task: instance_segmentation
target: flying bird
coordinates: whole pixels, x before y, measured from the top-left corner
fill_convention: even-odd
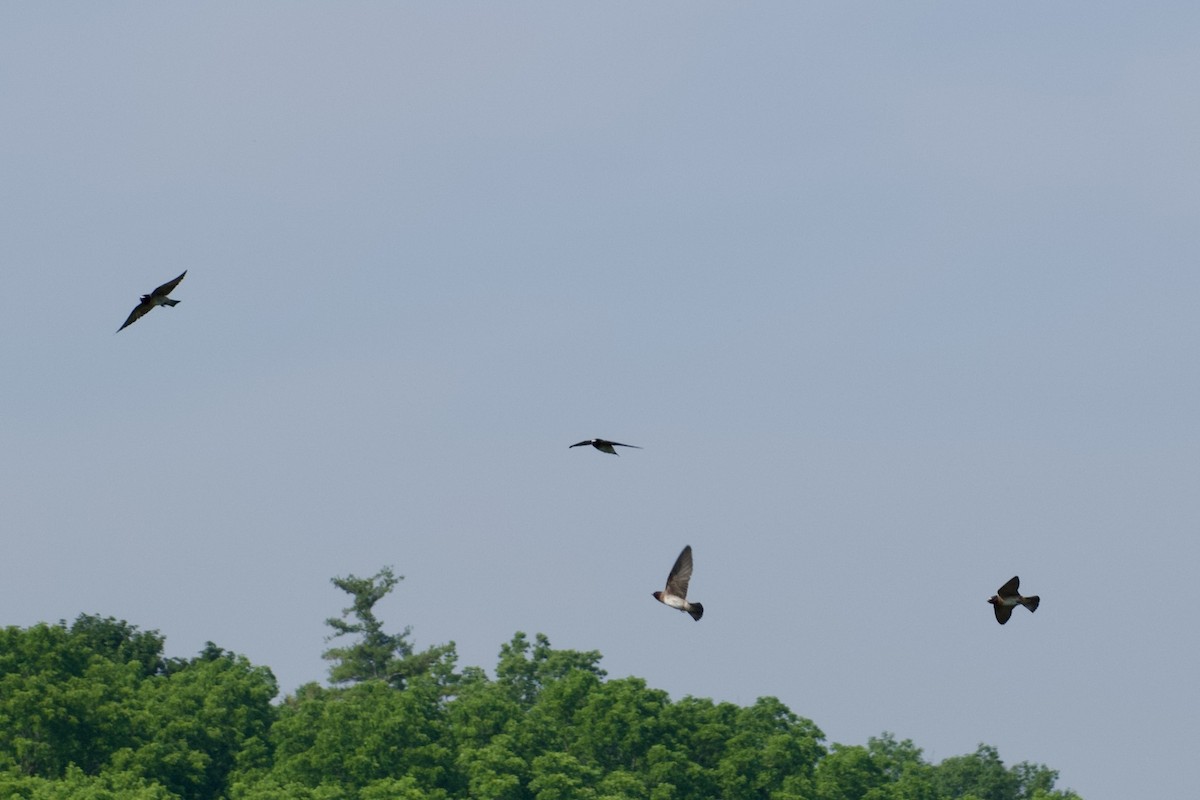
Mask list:
[[[181,301],[170,299],[168,296],[183,279],[187,272],[186,269],[180,276],[158,287],[148,294],[142,295],[140,302],[133,310],[123,325],[119,328],[118,332],[138,320],[156,306],[176,306]]]
[[[689,544],[683,548],[669,574],[664,591],[657,591],[653,593],[655,599],[669,606],[690,614],[694,620],[699,621],[704,613],[703,605],[697,602],[689,603],[686,598],[688,586],[693,571],[692,550]]]
[[[998,590],[996,594],[987,601],[994,606],[994,610],[997,621],[1003,625],[1008,621],[1012,613],[1013,608],[1019,604],[1023,605],[1032,612],[1036,611],[1040,602],[1040,596],[1023,597],[1018,593],[1019,583],[1019,578],[1015,576]]]
[[[628,447],[636,449],[644,449],[638,446],[629,445],[597,438],[579,442],[569,446],[569,449],[586,445],[590,445],[603,452],[615,455],[619,455],[614,448],[618,446],[623,447]]]

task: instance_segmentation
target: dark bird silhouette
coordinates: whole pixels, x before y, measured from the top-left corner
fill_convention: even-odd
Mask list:
[[[996,594],[987,601],[993,605],[996,618],[999,624],[1005,624],[1011,616],[1013,608],[1018,605],[1023,605],[1032,612],[1036,611],[1040,602],[1040,596],[1023,597],[1019,593],[1019,577],[1015,576],[998,590]]]
[[[636,449],[644,449],[638,446],[629,445],[597,438],[579,442],[568,447],[572,448],[586,445],[590,445],[603,452],[615,455],[619,455],[614,448],[618,446],[623,447],[628,447]]]
[[[140,302],[133,310],[123,325],[119,328],[118,332],[138,320],[156,306],[176,306],[181,301],[170,299],[168,296],[183,279],[187,272],[186,269],[180,276],[158,287],[148,294],[142,295]]]
[[[693,571],[692,550],[689,544],[683,548],[669,574],[664,591],[657,591],[653,593],[654,598],[664,604],[690,614],[694,620],[699,621],[704,613],[703,605],[697,602],[689,603],[686,598],[689,582]]]

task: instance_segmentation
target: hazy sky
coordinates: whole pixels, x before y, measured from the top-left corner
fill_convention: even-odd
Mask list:
[[[407,578],[377,611],[393,631],[410,624],[417,647],[455,640],[463,664],[488,667],[514,631],[545,632],[556,647],[600,650],[610,676],[640,675],[656,688],[745,704],[771,694],[845,744],[893,730],[935,761],[993,743],[1006,761],[1044,761],[1089,800],[1189,796],[1200,739],[1200,655],[1195,608],[1200,522],[1197,344],[1200,337],[1200,6],[1194,3],[276,3],[3,3],[0,15],[0,624],[27,625],[95,612],[163,632],[170,656],[191,656],[209,640],[273,668],[285,692],[326,676],[324,622],[348,601],[328,579],[391,565]],[[699,624],[651,599],[684,543],[696,551],[691,595],[708,609]],[[985,600],[1015,573],[1043,605],[998,627]],[[114,335],[140,295],[187,269],[174,309],[159,309]],[[617,457],[567,445],[593,435],[644,446]]]

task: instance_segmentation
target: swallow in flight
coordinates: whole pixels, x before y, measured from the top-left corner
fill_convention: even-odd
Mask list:
[[[636,449],[644,449],[638,446],[629,445],[597,438],[583,441],[577,443],[569,446],[569,450],[571,448],[587,445],[590,445],[603,452],[615,455],[619,455],[614,448],[618,446],[623,447],[628,447]]]
[[[1012,613],[1013,608],[1018,605],[1023,605],[1032,612],[1036,611],[1040,602],[1040,596],[1023,597],[1018,593],[1019,583],[1019,578],[1015,576],[998,590],[996,594],[987,601],[994,606],[994,610],[997,621],[1003,625],[1008,621]]]
[[[171,299],[168,296],[182,280],[186,274],[186,269],[180,276],[158,287],[148,294],[142,295],[140,303],[135,307],[123,325],[119,328],[118,332],[138,320],[156,306],[176,306],[180,301]]]
[[[664,591],[657,591],[653,593],[654,598],[664,604],[690,614],[694,620],[699,621],[704,611],[702,604],[695,602],[689,603],[686,598],[688,586],[693,571],[692,550],[689,544],[682,550],[669,574]]]

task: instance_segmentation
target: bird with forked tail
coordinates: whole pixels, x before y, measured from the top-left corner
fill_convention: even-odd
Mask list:
[[[137,321],[156,306],[176,306],[180,301],[167,297],[183,279],[187,273],[186,269],[180,276],[158,287],[148,294],[142,295],[140,302],[130,314],[127,319],[117,332]]]
[[[1005,584],[988,601],[994,608],[995,615],[999,624],[1004,625],[1011,616],[1013,608],[1018,605],[1023,605],[1032,612],[1036,611],[1040,602],[1040,596],[1031,596],[1025,597],[1019,594],[1019,577],[1015,576]]]
[[[568,450],[575,447],[590,445],[596,449],[609,454],[619,455],[614,448],[618,446],[623,447],[628,447],[636,449],[642,449],[641,447],[597,438],[595,439],[585,440],[569,446]]]
[[[664,604],[689,614],[694,620],[699,621],[704,613],[702,604],[695,602],[688,602],[686,598],[689,583],[693,570],[692,549],[689,544],[682,550],[669,574],[664,591],[657,591],[653,593],[654,598]]]

